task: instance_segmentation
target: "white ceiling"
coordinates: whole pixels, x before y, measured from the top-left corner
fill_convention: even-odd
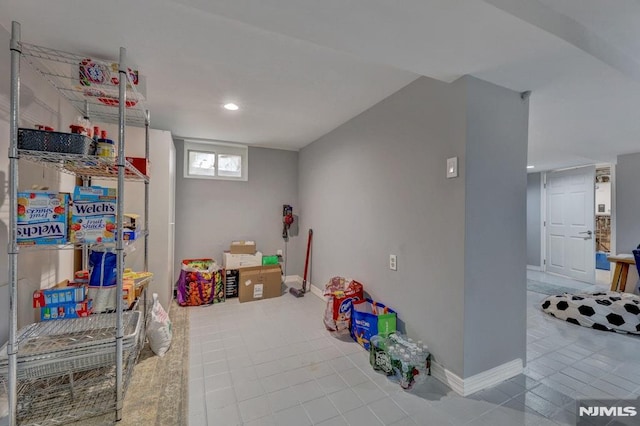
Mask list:
[[[243,0],[155,0],[83,1],[81,9],[76,1],[0,0],[0,24],[9,29],[11,19],[21,22],[23,41],[106,59],[117,58],[117,47],[126,46],[132,63],[147,77],[148,97],[153,127],[171,130],[175,135],[223,140],[290,149],[303,147],[422,75],[449,82],[468,73],[518,91],[532,90],[529,159],[537,170],[614,160],[617,154],[639,151],[640,115],[640,29],[640,3],[634,0],[553,0],[405,0],[393,3],[387,0]],[[243,108],[234,114],[220,107],[231,100]]]

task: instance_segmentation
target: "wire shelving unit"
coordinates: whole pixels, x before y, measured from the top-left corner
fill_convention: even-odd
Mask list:
[[[10,47],[11,59],[10,132],[9,159],[9,273],[9,340],[0,353],[0,392],[6,391],[9,405],[9,425],[57,425],[114,411],[116,421],[121,420],[124,394],[144,338],[147,312],[146,292],[142,293],[143,304],[142,312],[124,311],[123,290],[124,254],[127,244],[122,237],[123,228],[125,180],[143,182],[145,186],[145,210],[142,233],[144,240],[144,270],[148,272],[149,198],[149,179],[125,160],[125,125],[145,126],[145,158],[149,159],[149,113],[144,104],[144,96],[138,93],[134,80],[138,77],[126,65],[126,49],[120,47],[119,62],[104,61],[21,42],[21,25],[13,21]],[[82,178],[85,184],[92,178],[117,180],[117,209],[115,251],[117,255],[117,296],[116,313],[93,315],[87,318],[55,320],[35,324],[17,331],[17,314],[18,255],[21,250],[41,248],[17,245],[17,197],[19,160],[34,163]],[[97,156],[23,150],[18,149],[18,136],[21,58],[28,63],[83,115],[97,122],[118,124],[117,155],[115,159]],[[102,73],[103,81],[82,82],[79,66],[88,61]],[[54,249],[83,248],[85,270],[88,250],[87,245],[70,244],[48,247]]]

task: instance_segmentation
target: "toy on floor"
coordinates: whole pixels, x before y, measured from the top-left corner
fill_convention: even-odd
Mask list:
[[[623,333],[640,334],[640,296],[634,294],[621,292],[597,292],[593,293],[571,294],[567,293],[547,297],[541,304],[543,311],[555,317],[574,324],[605,331],[613,331]]]

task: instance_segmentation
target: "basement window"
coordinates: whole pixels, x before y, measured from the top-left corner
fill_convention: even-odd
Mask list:
[[[189,178],[212,179],[246,181],[248,180],[248,147],[243,145],[233,144],[214,141],[190,141],[184,140],[184,177]]]

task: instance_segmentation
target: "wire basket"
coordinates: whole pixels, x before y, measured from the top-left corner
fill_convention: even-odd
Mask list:
[[[95,155],[95,145],[94,141],[86,136],[79,134],[66,133],[31,129],[24,129],[22,128],[18,130],[18,149],[28,150],[87,155]]]
[[[17,389],[17,421],[22,426],[57,426],[113,412],[116,408],[116,373],[115,364],[111,363],[94,369],[59,374],[54,376],[26,378],[18,378]],[[123,389],[126,394],[140,347],[124,352]],[[0,377],[0,400],[6,397],[6,378]]]
[[[19,347],[17,359],[18,367],[17,376],[23,378],[48,377],[71,371],[79,371],[111,364],[115,362],[115,331],[116,313],[95,315],[83,318],[49,321],[32,324],[20,330],[18,337]],[[143,324],[141,312],[137,311],[123,312],[124,333],[123,342],[123,351],[130,351],[136,346]],[[8,373],[7,344],[0,348],[0,377],[5,377]]]

